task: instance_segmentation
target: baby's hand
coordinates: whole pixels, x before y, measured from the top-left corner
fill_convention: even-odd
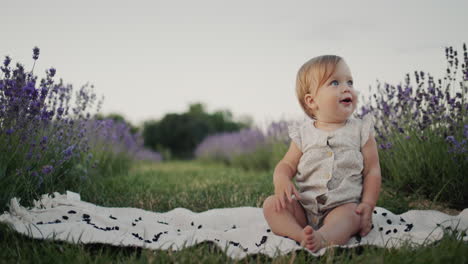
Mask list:
[[[363,237],[367,235],[370,232],[372,223],[372,214],[373,208],[370,204],[364,203],[360,203],[357,207],[355,212],[361,216],[360,231],[360,236]]]
[[[297,199],[301,199],[299,194],[295,187],[294,183],[289,179],[286,177],[284,177],[279,180],[275,184],[275,195],[276,199],[275,208],[277,212],[281,211],[282,209],[286,208],[286,202],[292,202],[292,194],[294,194],[295,195]],[[286,200],[285,198],[286,195]]]

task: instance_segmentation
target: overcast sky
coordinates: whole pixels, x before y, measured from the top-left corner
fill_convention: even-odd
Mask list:
[[[325,54],[342,55],[350,67],[356,88],[367,95],[369,86],[376,87],[376,80],[396,84],[404,80],[405,73],[420,70],[428,72],[437,77],[443,76],[446,66],[444,48],[449,45],[461,51],[463,42],[467,42],[468,1],[287,1],[223,0],[149,1],[84,0],[78,1],[0,1],[1,26],[0,31],[0,56],[8,55],[27,66],[32,67],[32,47],[39,46],[41,53],[34,72],[43,78],[45,69],[54,66],[57,70],[57,80],[61,78],[78,88],[87,82],[94,84],[96,93],[105,97],[102,113],[118,112],[137,125],[145,120],[158,119],[170,112],[184,113],[192,102],[203,102],[209,112],[229,108],[237,118],[249,114],[259,126],[274,120],[303,116],[294,91],[296,72],[303,63],[313,57]]]

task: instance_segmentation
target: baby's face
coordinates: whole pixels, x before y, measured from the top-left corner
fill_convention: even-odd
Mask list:
[[[313,105],[313,109],[315,112],[315,116],[317,120],[325,122],[342,122],[348,119],[352,114],[356,108],[358,103],[357,92],[354,88],[352,76],[349,68],[343,60],[339,62],[335,71],[332,75],[318,91],[310,106]],[[349,99],[348,102],[343,102],[344,99]]]

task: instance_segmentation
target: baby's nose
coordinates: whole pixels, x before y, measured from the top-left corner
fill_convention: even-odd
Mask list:
[[[345,85],[344,86],[343,92],[349,92],[351,89],[349,86]]]

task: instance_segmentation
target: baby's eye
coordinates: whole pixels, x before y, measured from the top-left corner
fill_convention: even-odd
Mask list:
[[[337,83],[337,84],[340,83],[336,80],[334,80],[329,84],[334,85],[332,84]],[[353,85],[353,81],[351,80],[350,80],[347,82],[351,85]]]

